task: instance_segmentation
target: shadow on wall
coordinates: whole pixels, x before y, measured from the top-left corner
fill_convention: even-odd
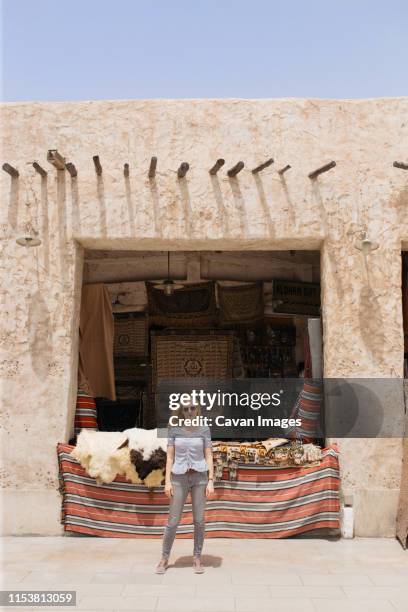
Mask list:
[[[131,188],[130,179],[129,175],[124,177],[125,183],[125,194],[129,220],[129,228],[133,235],[136,231],[135,217],[134,210],[134,205],[132,199],[132,193]]]
[[[293,202],[286,179],[284,174],[280,174],[279,176],[285,198],[287,204],[288,214],[288,225],[294,225],[296,220],[295,208]]]
[[[325,208],[320,184],[318,178],[311,180],[312,185],[311,189],[312,197],[316,204],[317,204],[320,216],[320,221],[324,230],[323,233],[325,237],[330,236],[330,227]],[[345,289],[339,275],[337,275],[337,257],[338,251],[335,249],[329,249],[327,252],[327,256],[330,263],[330,275],[333,280],[335,280],[334,285],[337,300],[341,303],[344,296]]]
[[[227,177],[231,197],[223,195],[219,175],[209,175],[209,181],[220,221],[222,236],[232,237],[232,219],[236,220],[237,230],[234,234],[244,238],[248,237],[248,223],[247,206],[238,175]],[[68,216],[67,202],[66,171],[58,169],[55,175],[55,182],[58,218],[58,237],[61,255],[65,252],[69,217],[71,218],[73,234],[79,235],[85,218],[81,218],[81,207],[78,176],[70,169],[70,198],[71,212]],[[166,210],[166,206],[161,206],[158,178],[154,174],[146,180],[150,195],[150,207],[148,199],[141,204],[151,219],[155,236],[161,236],[163,231],[161,222],[162,212]],[[183,212],[186,237],[193,237],[201,228],[194,229],[194,208],[189,189],[189,179],[187,174],[177,179],[181,207]],[[272,203],[268,198],[262,175],[258,173],[252,175],[259,203],[260,213],[263,217],[266,233],[270,237],[276,237],[276,230],[273,222]],[[41,239],[44,245],[44,257],[45,269],[49,268],[50,251],[48,234],[50,230],[48,205],[49,201],[49,176],[43,176],[41,180],[41,198],[42,218]],[[101,237],[106,237],[108,232],[104,176],[101,169],[95,176],[96,186],[96,195],[99,211],[99,225],[98,232]],[[136,209],[129,172],[123,174],[125,196],[128,220],[124,229],[131,235],[136,235]],[[12,177],[10,185],[9,212],[9,222],[12,227],[16,227],[18,220],[19,195],[20,179]],[[287,206],[287,214],[286,223],[289,228],[294,226],[296,219],[296,213],[286,176],[279,174],[279,180]],[[319,218],[327,228],[328,224],[318,180],[314,179],[312,189],[312,197],[317,204],[319,211]],[[342,294],[342,288],[338,287],[338,295]]]
[[[398,221],[401,227],[405,227],[405,234],[408,235],[408,216],[407,212],[408,202],[408,183],[391,201],[391,205],[395,207],[397,212]]]
[[[17,229],[18,218],[19,198],[19,177],[11,177],[10,182],[9,200],[8,219],[8,223],[13,229]]]
[[[239,179],[236,177],[232,177],[229,179],[229,183],[233,197],[234,207],[239,217],[240,235],[245,237],[247,233],[247,221],[245,209],[245,204],[244,200],[239,184]]]
[[[51,317],[48,305],[41,291],[39,290],[30,295],[30,301],[28,305],[28,322],[27,320],[29,352],[31,359],[33,371],[40,380],[46,380],[50,373],[49,370],[53,360],[53,346]]]
[[[182,178],[177,181],[179,187],[181,199],[182,208],[184,215],[185,228],[186,236],[191,237],[193,236],[192,211],[191,201],[190,196],[187,179],[186,178]]]
[[[99,204],[99,218],[100,222],[101,236],[106,237],[107,235],[107,231],[106,208],[105,195],[103,175],[97,175],[97,197]]]
[[[67,279],[67,268],[65,264],[65,256],[67,240],[67,217],[66,194],[66,176],[64,170],[56,170],[56,177],[57,208],[58,216],[58,238],[59,242],[60,272],[62,279],[61,278],[64,287]]]
[[[81,222],[80,215],[79,198],[79,194],[78,181],[77,176],[71,176],[71,200],[72,222],[72,229],[73,233],[78,234],[81,232]]]
[[[46,176],[41,176],[41,189],[40,202],[42,222],[41,233],[41,238],[43,246],[43,262],[45,270],[48,272],[50,267],[50,256],[49,233],[49,222],[48,199],[48,175],[44,175]]]
[[[253,175],[255,183],[257,190],[259,200],[262,208],[268,229],[268,234],[271,238],[274,234],[274,229],[272,224],[272,220],[270,212],[270,208],[268,204],[262,180],[258,173]]]
[[[155,177],[151,177],[149,180],[153,217],[154,230],[156,235],[161,237],[163,233],[162,226],[159,220],[161,219],[159,193],[157,183]]]
[[[224,204],[223,198],[219,182],[218,175],[210,175],[210,179],[213,193],[220,217],[220,224],[224,229],[224,233],[225,237],[230,237],[230,232],[229,219],[226,208]]]
[[[373,360],[379,363],[383,362],[384,357],[385,343],[386,338],[385,333],[383,319],[381,315],[381,304],[373,289],[370,284],[364,283],[360,292],[358,309],[359,317],[359,327],[361,337],[367,350],[372,356]],[[368,274],[367,263],[365,259],[365,265],[367,272],[367,282],[370,283]]]

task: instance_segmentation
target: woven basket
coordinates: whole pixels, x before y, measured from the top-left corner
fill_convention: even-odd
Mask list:
[[[153,386],[156,390],[158,379],[185,378],[204,378],[223,379],[230,378],[232,374],[233,332],[225,331],[201,332],[197,330],[195,332],[182,334],[165,332],[152,332],[152,356],[153,378]]]
[[[147,355],[148,351],[148,323],[147,316],[143,313],[120,314],[116,313],[114,316],[114,344],[113,351],[115,356],[126,356],[143,357]]]

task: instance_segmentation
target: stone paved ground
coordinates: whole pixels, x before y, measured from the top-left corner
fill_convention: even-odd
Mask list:
[[[195,576],[190,566],[191,540],[176,540],[171,565],[164,576],[154,575],[153,570],[160,554],[160,540],[151,540],[62,537],[7,537],[1,539],[3,579],[2,589],[71,589],[77,591],[77,610],[116,610],[194,612],[264,611],[295,612],[408,612],[408,551],[404,551],[395,539],[326,540],[322,539],[252,540],[211,539],[206,541],[204,561],[207,566],[206,574]],[[40,608],[18,608],[35,611]],[[74,608],[44,608],[49,610]]]

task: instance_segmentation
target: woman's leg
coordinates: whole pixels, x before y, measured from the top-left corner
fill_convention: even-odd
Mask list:
[[[197,473],[195,476],[195,481],[191,488],[192,506],[194,526],[194,546],[193,553],[194,557],[200,557],[203,545],[205,532],[205,514],[206,492],[206,488],[208,481],[208,476],[206,472],[202,473]]]
[[[163,558],[169,559],[169,557],[179,523],[181,518],[182,512],[186,499],[188,491],[188,487],[187,474],[180,474],[178,475],[172,475],[173,494],[170,503],[168,521],[164,531],[162,553]]]

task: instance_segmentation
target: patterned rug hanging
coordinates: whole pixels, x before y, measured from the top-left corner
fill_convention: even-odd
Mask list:
[[[200,327],[212,327],[216,325],[217,321],[217,312],[215,292],[215,282],[211,281],[207,282],[193,283],[174,290],[172,294],[168,295],[157,287],[155,283],[146,281],[146,285],[148,301],[149,319],[151,325],[158,325],[166,327],[191,328]]]
[[[235,286],[225,286],[218,284],[217,288],[220,313],[220,326],[224,327],[254,325],[261,323],[263,321],[264,313],[263,284],[261,282]]]

